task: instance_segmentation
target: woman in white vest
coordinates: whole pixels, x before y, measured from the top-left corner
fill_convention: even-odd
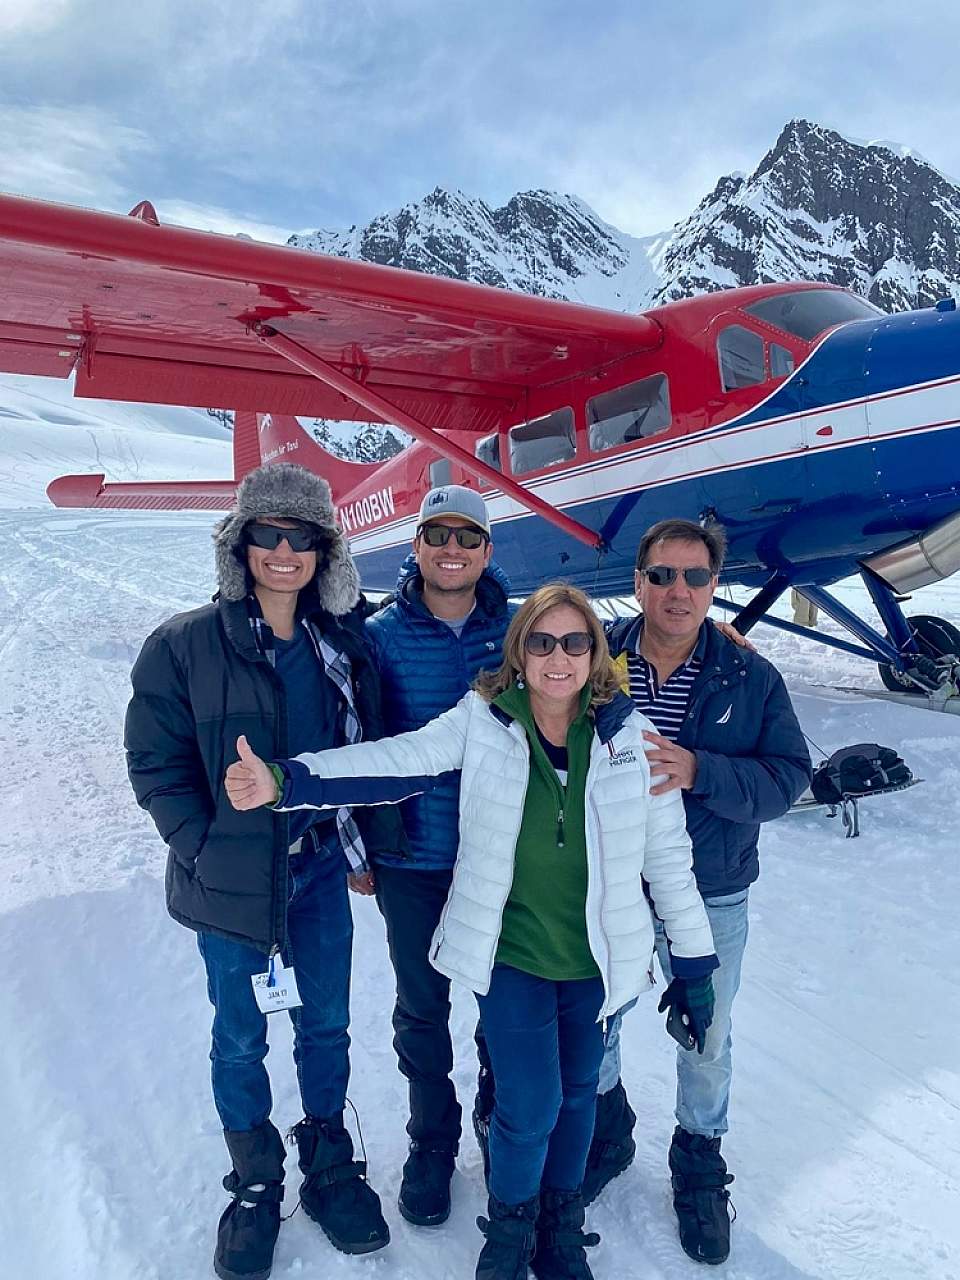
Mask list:
[[[691,852],[679,790],[652,798],[642,733],[651,726],[621,691],[601,627],[585,594],[559,582],[539,589],[521,607],[507,631],[500,670],[482,677],[458,705],[416,732],[267,764],[238,741],[239,762],[227,769],[226,790],[238,810],[270,803],[280,810],[396,802],[428,789],[447,771],[461,769],[460,844],[450,896],[433,940],[430,958],[436,969],[476,991],[496,1083],[496,1101],[490,1129],[489,1219],[477,1219],[486,1238],[476,1269],[477,1280],[524,1280],[529,1262],[538,1280],[591,1280],[584,1248],[599,1239],[582,1231],[584,1216],[580,1187],[593,1128],[597,1080],[603,1049],[602,1021],[652,984],[653,929],[642,880],[670,939],[674,973],[673,1004],[693,1035],[702,1038],[712,1014],[712,971],[717,965],[709,926],[691,869]]]

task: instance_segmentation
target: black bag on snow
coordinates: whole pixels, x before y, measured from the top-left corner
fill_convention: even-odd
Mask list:
[[[899,789],[913,782],[913,773],[894,749],[873,743],[861,743],[837,750],[814,771],[810,788],[816,801],[825,804],[840,804],[843,799]]]

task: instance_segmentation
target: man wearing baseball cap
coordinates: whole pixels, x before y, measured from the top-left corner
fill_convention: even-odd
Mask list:
[[[450,1185],[461,1132],[461,1111],[450,1075],[454,1059],[449,1028],[449,981],[429,965],[428,948],[448,895],[458,844],[459,775],[454,776],[428,794],[405,801],[401,808],[409,848],[373,858],[377,902],[384,917],[398,993],[393,1018],[399,1067],[409,1083],[409,1150],[399,1193],[399,1209],[408,1222],[425,1226],[441,1224],[450,1213]],[[485,501],[477,491],[458,485],[445,485],[427,492],[419,512],[412,554],[401,568],[395,599],[365,623],[381,681],[386,735],[416,730],[457,704],[481,669],[495,669],[501,661],[501,645],[514,609],[508,604],[506,579],[492,563],[491,525]]]
[[[486,503],[480,494],[464,486],[456,485],[447,485],[430,490],[422,502],[418,518],[418,533],[427,525],[451,515],[464,523],[474,525],[487,535],[489,549],[490,523]]]

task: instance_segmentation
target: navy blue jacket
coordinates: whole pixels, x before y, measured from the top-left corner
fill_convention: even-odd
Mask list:
[[[677,738],[678,745],[696,753],[697,773],[693,789],[682,793],[693,850],[694,870],[701,893],[706,897],[734,893],[749,886],[759,875],[758,840],[760,823],[782,816],[810,782],[812,770],[808,749],[781,676],[767,660],[730,642],[709,622],[704,622],[706,648],[703,665],[692,688],[688,712]],[[607,631],[612,657],[636,650],[643,618],[619,619]]]
[[[269,953],[274,945],[285,946],[289,833],[287,817],[280,820],[266,808],[239,813],[231,807],[222,784],[226,768],[236,757],[236,737],[245,733],[253,749],[268,760],[287,754],[288,710],[284,686],[255,641],[245,601],[218,601],[164,622],[145,642],[131,674],[133,695],[126,714],[125,733],[128,772],[138,803],[149,812],[169,850],[166,875],[167,906],[172,917],[193,930],[214,932]],[[355,679],[356,708],[366,737],[382,737],[377,677],[361,632],[362,605],[341,619],[330,616],[304,594],[299,607],[335,648],[349,655]],[[381,849],[395,849],[403,840],[395,810],[384,807],[357,814],[369,860]]]
[[[429,611],[422,601],[422,580],[412,555],[401,565],[397,594],[391,603],[365,621],[366,635],[380,678],[385,736],[416,730],[459,703],[481,669],[494,670],[501,664],[503,639],[516,607],[507,603],[508,580],[501,570],[491,563],[477,582],[476,607],[459,636]],[[390,865],[432,870],[450,869],[455,862],[459,841],[459,772],[454,772],[430,792],[405,801],[400,809],[409,848],[392,855],[379,852],[374,860]]]

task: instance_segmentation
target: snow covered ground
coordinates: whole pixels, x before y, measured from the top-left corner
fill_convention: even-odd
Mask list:
[[[194,938],[164,914],[161,844],[128,790],[120,747],[130,663],[148,631],[167,615],[206,600],[214,588],[209,515],[55,511],[44,505],[41,484],[60,471],[93,468],[96,456],[129,473],[229,475],[228,451],[215,422],[172,440],[126,417],[119,428],[60,427],[10,416],[9,378],[0,379],[0,757],[0,952],[7,960],[0,991],[0,1090],[7,1101],[0,1183],[0,1276],[8,1280],[206,1280],[227,1165],[207,1080],[209,1009]],[[712,1273],[723,1280],[960,1280],[960,1021],[956,986],[960,719],[815,688],[816,684],[876,682],[872,667],[760,628],[754,637],[785,673],[806,731],[826,751],[863,739],[897,745],[925,785],[863,805],[863,836],[852,842],[823,814],[789,816],[763,830],[763,874],[752,895],[751,934],[736,1022],[736,1080],[728,1153],[738,1214],[731,1262]],[[453,1216],[434,1232],[401,1221],[394,1202],[405,1151],[405,1089],[391,1049],[392,982],[379,915],[371,901],[356,899],[352,1096],[361,1117],[373,1184],[382,1192],[394,1242],[372,1259],[339,1256],[301,1211],[282,1228],[274,1274],[280,1280],[362,1277],[372,1280],[468,1280],[480,1241],[473,1219],[484,1208],[479,1154],[467,1136],[458,1163]],[[598,1280],[689,1280],[704,1273],[682,1255],[676,1239],[664,1156],[672,1126],[673,1052],[651,997],[625,1021],[625,1079],[637,1116],[638,1159],[589,1212],[588,1225],[603,1236],[591,1259]],[[288,1025],[278,1017],[270,1025],[276,1122],[285,1128],[299,1118]],[[458,991],[454,1011],[458,1088],[465,1105],[472,1099],[474,1000]],[[918,592],[915,609],[960,620],[960,581]],[[294,1208],[298,1174],[290,1158],[286,1211]]]

